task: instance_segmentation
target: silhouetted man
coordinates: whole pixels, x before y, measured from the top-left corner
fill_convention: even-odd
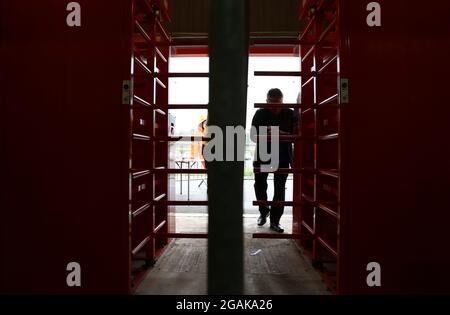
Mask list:
[[[267,201],[267,183],[268,173],[259,171],[262,165],[268,165],[271,161],[265,161],[260,157],[257,135],[259,135],[261,126],[267,127],[270,135],[270,127],[279,127],[279,135],[291,135],[297,132],[298,115],[292,110],[281,106],[278,108],[258,109],[252,120],[252,126],[251,139],[257,143],[255,155],[254,167],[255,181],[254,187],[257,200],[262,201]],[[257,223],[260,227],[265,224],[270,213],[270,229],[281,233],[285,231],[279,223],[284,210],[284,206],[271,206],[273,207],[259,206],[260,216]],[[289,168],[292,163],[292,142],[284,141],[279,141],[279,168]],[[274,201],[285,201],[285,186],[288,175],[274,172]],[[266,103],[272,103],[283,104],[283,93],[278,89],[275,88],[268,91]],[[267,150],[270,154],[270,140],[267,143]]]

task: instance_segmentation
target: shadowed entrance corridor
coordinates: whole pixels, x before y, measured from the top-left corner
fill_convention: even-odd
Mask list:
[[[253,214],[244,215],[245,234],[244,243],[244,294],[277,295],[330,294],[321,279],[308,260],[301,253],[292,240],[281,239],[252,239],[252,233],[269,231],[267,226],[257,228],[256,221],[257,216]],[[138,288],[137,294],[199,295],[206,294],[207,272],[207,240],[201,239],[178,239],[172,242],[153,268]],[[203,232],[207,224],[207,217],[196,214],[183,213],[177,216],[177,227],[182,231]],[[290,215],[282,216],[282,225],[286,227],[286,233],[290,233],[291,229],[289,224],[292,219]]]

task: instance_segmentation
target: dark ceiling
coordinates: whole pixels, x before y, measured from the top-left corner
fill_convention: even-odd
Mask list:
[[[249,0],[249,17],[250,31],[252,35],[280,36],[287,35],[294,35],[298,34],[300,27],[297,14],[298,10],[298,0]],[[208,33],[209,2],[215,0],[169,0],[172,13],[172,21],[168,26],[169,31],[171,32],[173,37],[200,36],[204,36]]]

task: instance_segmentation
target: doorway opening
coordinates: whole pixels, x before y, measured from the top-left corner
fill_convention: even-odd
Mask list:
[[[300,71],[300,56],[249,56],[249,65],[244,180],[244,224],[245,242],[244,251],[245,289],[247,294],[324,294],[328,293],[320,278],[291,239],[263,239],[253,238],[253,234],[269,233],[275,236],[282,236],[270,231],[267,224],[261,227],[257,226],[256,222],[259,215],[258,206],[253,204],[255,198],[253,164],[255,145],[250,139],[250,129],[253,115],[256,111],[254,104],[265,103],[267,91],[272,88],[280,88],[284,95],[284,102],[290,104],[298,103],[301,82],[298,76],[277,78],[255,75],[255,71]],[[185,204],[173,206],[171,212],[175,219],[175,234],[188,237],[207,233],[208,221],[208,207],[197,203],[207,200],[207,174],[194,172],[205,168],[201,151],[201,141],[180,141],[169,144],[169,168],[182,170],[186,168],[188,173],[177,173],[169,174],[169,198]],[[149,275],[139,288],[138,293],[146,294],[161,293],[160,282],[164,279],[167,294],[185,294],[191,292],[199,294],[206,294],[206,263],[207,241],[203,239],[175,239],[157,264],[158,268]],[[208,104],[208,78],[175,77],[169,79],[169,104],[174,107],[185,107],[169,110],[169,124],[174,127],[170,132],[173,137],[201,136],[200,124],[207,118],[207,109],[194,106],[187,108],[189,104]],[[171,57],[169,72],[174,73],[208,73],[208,57],[191,57]],[[292,234],[293,220],[293,205],[286,206],[280,223],[284,226],[286,235]],[[293,200],[294,175],[289,173],[286,185],[286,200]],[[268,177],[268,196],[270,200],[273,195],[273,173]],[[171,281],[166,277],[181,277],[181,284],[166,285]]]

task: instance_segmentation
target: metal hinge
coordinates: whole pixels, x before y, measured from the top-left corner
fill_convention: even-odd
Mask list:
[[[341,104],[345,104],[349,103],[349,79],[345,78],[341,78],[340,83],[340,102]]]
[[[131,81],[129,80],[123,80],[122,89],[122,104],[126,105],[130,105],[131,89]]]

